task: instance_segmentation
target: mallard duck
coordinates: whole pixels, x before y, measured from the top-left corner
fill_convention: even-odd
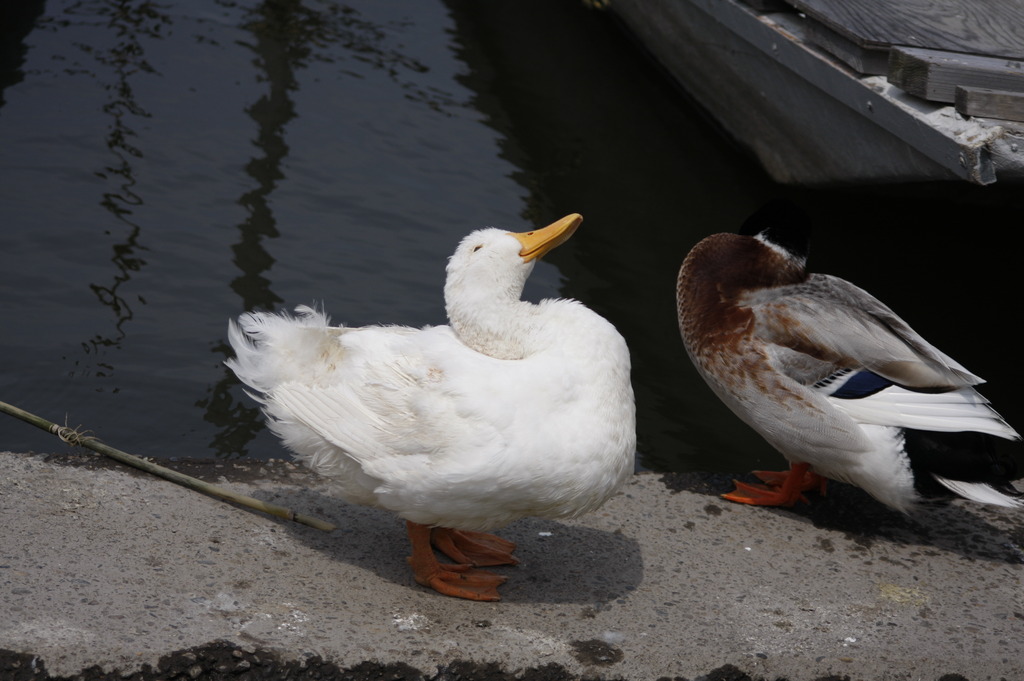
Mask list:
[[[444,294],[449,325],[418,329],[402,326],[334,327],[323,312],[303,305],[293,315],[250,312],[229,324],[229,340],[237,356],[226,363],[262,404],[271,429],[308,468],[333,480],[343,500],[390,510],[405,520],[413,552],[409,560],[417,582],[446,595],[476,600],[499,600],[497,588],[506,578],[477,567],[515,563],[513,543],[485,532],[524,517],[571,518],[599,508],[632,474],[636,443],[634,398],[630,380],[630,356],[624,339],[608,321],[575,300],[553,299],[534,304],[520,299],[524,285],[537,260],[572,236],[583,218],[574,213],[542,229],[518,234],[492,228],[474,231],[462,240],[448,264]],[[457,563],[439,563],[432,545]]]
[[[857,286],[834,276],[806,272],[810,227],[809,218],[790,202],[770,202],[746,221],[738,234],[714,234],[692,248],[680,269],[677,286],[678,321],[686,350],[701,376],[726,405],[788,459],[791,470],[780,473],[756,471],[764,485],[737,482],[737,489],[724,497],[742,503],[791,506],[811,489],[825,490],[825,478],[855,484],[883,503],[906,512],[922,499],[958,497],[1015,508],[1024,504],[1021,494],[1009,483],[1017,476],[1013,458],[995,453],[992,436],[1019,441],[1020,437],[973,387],[984,381],[926,341],[888,307]]]

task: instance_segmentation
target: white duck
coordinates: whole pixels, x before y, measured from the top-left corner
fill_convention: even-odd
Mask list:
[[[1016,476],[1015,462],[994,452],[990,436],[1016,440],[1020,437],[973,387],[983,381],[927,342],[884,304],[844,279],[806,271],[810,224],[805,215],[789,202],[771,202],[748,219],[739,233],[707,236],[690,251],[680,269],[677,290],[679,324],[685,346],[698,371],[726,405],[784,455],[792,465],[789,473],[755,472],[768,486],[737,483],[736,491],[725,496],[732,501],[764,505],[793,505],[806,490],[825,487],[821,476],[855,484],[889,506],[906,511],[923,498],[955,496],[1010,507],[1024,506],[1024,499],[1010,483]]]
[[[448,263],[444,298],[450,325],[417,329],[398,326],[332,327],[323,312],[299,306],[297,316],[252,312],[229,324],[229,338],[237,357],[226,362],[239,378],[258,393],[272,431],[311,469],[336,481],[340,495],[347,501],[389,509],[407,521],[415,581],[447,595],[477,600],[498,600],[497,586],[506,578],[475,566],[514,564],[514,543],[483,533],[525,516],[567,519],[594,510],[616,492],[632,472],[636,441],[629,352],[623,339],[610,323],[575,300],[545,300],[536,305],[519,299],[537,259],[569,238],[583,219],[574,213],[543,229],[517,234],[491,228],[472,232],[461,243]],[[433,554],[432,544],[458,563],[442,565]]]

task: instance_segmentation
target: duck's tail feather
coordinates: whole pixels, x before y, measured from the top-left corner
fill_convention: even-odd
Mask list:
[[[999,488],[986,483],[976,483],[952,480],[933,474],[933,478],[950,491],[959,496],[976,502],[1014,508],[1024,507],[1024,494],[1007,485]]]
[[[947,498],[955,495],[977,502],[1012,507],[1024,507],[1024,495],[1010,484],[1018,477],[1017,461],[1010,455],[996,448],[993,435],[977,432],[952,433],[904,429],[904,450],[909,458],[916,490],[926,498]]]
[[[237,321],[229,320],[228,339],[236,355],[224,362],[242,382],[258,393],[265,394],[278,385],[292,381],[309,381],[310,377],[299,374],[319,365],[325,354],[337,346],[336,338],[341,329],[329,327],[330,320],[323,311],[307,306],[298,306],[293,315],[287,313],[249,312],[241,315]]]

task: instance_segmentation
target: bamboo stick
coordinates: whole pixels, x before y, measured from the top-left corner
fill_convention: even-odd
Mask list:
[[[0,411],[34,425],[55,435],[68,444],[87,448],[123,463],[200,492],[275,516],[310,526],[328,532],[335,529],[335,525],[317,518],[293,512],[289,509],[225,489],[215,485],[153,463],[104,444],[94,437],[81,434],[75,429],[59,425],[4,402],[0,401]]]

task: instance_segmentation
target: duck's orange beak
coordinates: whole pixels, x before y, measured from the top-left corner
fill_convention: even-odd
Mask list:
[[[573,213],[559,220],[544,228],[522,233],[509,233],[521,242],[522,246],[520,254],[525,263],[540,258],[569,239],[581,223],[583,219],[579,213]]]

